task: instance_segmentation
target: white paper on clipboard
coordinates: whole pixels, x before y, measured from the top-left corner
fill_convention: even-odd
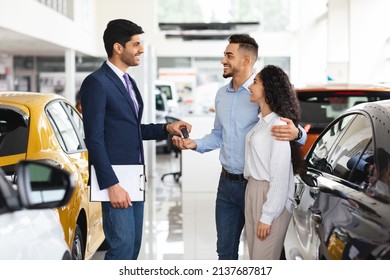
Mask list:
[[[145,185],[145,180],[144,169],[143,165],[111,165],[117,177],[122,188],[126,190],[129,193],[131,201],[144,201]],[[98,183],[94,166],[92,164],[91,169],[91,192],[90,201],[109,201],[108,189],[100,190]]]

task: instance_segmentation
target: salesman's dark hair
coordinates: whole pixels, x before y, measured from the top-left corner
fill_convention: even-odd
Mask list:
[[[125,47],[126,42],[130,41],[133,35],[138,35],[144,33],[142,27],[128,20],[122,19],[116,19],[109,22],[104,32],[103,39],[106,52],[108,57],[111,57],[113,53],[113,44],[118,43]]]

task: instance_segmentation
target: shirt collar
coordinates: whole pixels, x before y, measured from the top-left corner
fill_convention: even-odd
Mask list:
[[[123,76],[125,73],[123,72],[116,66],[108,60],[107,59],[107,64],[114,72],[123,82],[124,80]]]
[[[267,123],[269,123],[275,118],[279,116],[274,112],[271,112],[271,113],[264,117],[262,117],[262,113],[260,112],[258,116],[259,118],[260,119],[266,122]]]
[[[248,87],[252,84],[256,74],[255,73],[251,73],[253,74],[249,77],[249,79],[243,83],[238,90],[240,90],[241,87],[245,89],[248,93],[249,91]],[[232,84],[233,80],[231,79],[228,85],[227,90],[229,92],[234,92]]]

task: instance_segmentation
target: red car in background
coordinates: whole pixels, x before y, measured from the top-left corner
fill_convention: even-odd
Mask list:
[[[295,87],[301,108],[301,124],[307,132],[307,139],[306,143],[302,148],[302,154],[305,156],[315,140],[328,124],[341,114],[351,107],[358,104],[368,102],[390,99],[390,86],[361,84],[344,84],[328,83],[330,84]]]

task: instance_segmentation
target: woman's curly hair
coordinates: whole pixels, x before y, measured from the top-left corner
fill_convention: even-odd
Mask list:
[[[291,119],[297,127],[300,120],[300,105],[296,94],[290,81],[288,76],[280,67],[272,65],[266,65],[258,74],[258,76],[262,81],[264,88],[265,96],[265,100],[270,107],[272,111],[279,115],[279,116]],[[291,151],[291,155],[294,173],[297,174],[301,168],[302,162],[301,150],[299,144],[295,141],[290,141]]]

